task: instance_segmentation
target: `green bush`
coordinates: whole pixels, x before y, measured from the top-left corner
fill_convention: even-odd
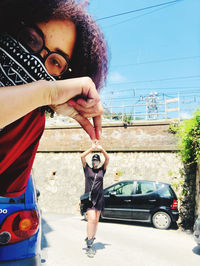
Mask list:
[[[199,109],[193,114],[195,115],[191,118],[183,121],[181,125],[178,127],[177,134],[179,140],[178,145],[180,149],[180,153],[183,163],[188,164],[198,163],[197,162],[200,156],[200,109]]]
[[[196,177],[197,163],[200,157],[200,108],[194,113],[192,118],[185,120],[179,125],[175,124],[170,125],[169,132],[175,134],[178,138],[178,142],[179,152],[182,161],[184,165],[183,173],[184,177],[184,181],[182,185],[181,198],[180,214],[181,220],[181,224],[184,229],[192,229],[193,227],[195,215],[195,209],[196,201],[195,203],[196,187]]]

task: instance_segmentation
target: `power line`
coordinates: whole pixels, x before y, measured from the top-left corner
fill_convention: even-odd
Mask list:
[[[182,91],[178,91],[173,93],[159,92],[158,95],[164,97],[162,96],[170,97],[168,98],[172,97],[176,97],[174,96],[178,94],[182,97],[188,97],[186,98],[193,97],[200,97],[200,92],[199,90],[197,91],[190,91],[186,92]],[[113,102],[114,101],[127,100],[132,100],[132,99],[140,97],[141,92],[139,92],[139,95],[135,96],[128,96],[112,97]],[[104,99],[104,101],[108,101],[110,100],[107,96],[106,99]],[[148,90],[151,91],[153,90]],[[105,97],[101,97],[103,98]]]
[[[134,87],[134,89],[139,91],[143,91],[148,90],[146,91],[153,90],[158,90],[156,91],[163,90],[176,90],[191,89],[189,90],[194,89],[199,89],[199,93],[200,91],[200,86],[184,86],[186,87],[182,86],[177,86],[179,87],[152,87],[148,88]],[[123,92],[132,92],[133,90],[133,88],[128,88],[130,89],[124,89],[115,91],[118,93]],[[104,90],[102,94],[106,93],[107,94],[108,92]]]
[[[104,29],[107,28],[105,29],[120,25],[121,24],[131,21],[134,19],[140,18],[147,15],[154,13],[166,8],[171,7],[169,6],[173,5],[177,3],[173,3],[171,4],[170,4],[166,6],[161,7],[151,11],[145,13],[137,16],[135,16],[131,18],[115,23],[104,27]]]
[[[190,79],[199,79],[200,77],[200,75],[194,75],[192,76],[188,76],[176,77],[164,78],[152,80],[145,80],[126,82],[111,83],[108,85],[117,85],[128,84],[143,83],[149,82],[164,81],[175,80]]]
[[[177,61],[188,60],[192,59],[196,59],[200,58],[200,56],[198,55],[196,56],[182,57],[176,58],[172,58],[159,60],[155,60],[149,61],[138,63],[127,64],[119,65],[111,65],[111,67],[124,67],[133,66],[142,65],[149,64],[160,63],[164,62]]]
[[[101,17],[103,18],[96,19],[97,21],[109,19],[111,18],[120,16],[132,13],[134,13],[149,9],[157,7],[166,5],[182,1],[183,0],[173,0],[175,1],[171,1],[160,4],[155,5],[142,8],[138,9],[137,9],[130,11],[125,12],[116,14],[115,15],[111,15],[106,17]]]

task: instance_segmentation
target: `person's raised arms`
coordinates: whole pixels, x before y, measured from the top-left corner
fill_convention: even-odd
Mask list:
[[[100,150],[104,156],[105,159],[104,164],[104,169],[105,171],[109,162],[109,155],[108,154],[101,145],[97,144],[96,148]]]
[[[96,147],[95,143],[92,143],[92,145],[89,149],[82,153],[81,154],[81,161],[84,168],[86,167],[86,156],[93,151]]]

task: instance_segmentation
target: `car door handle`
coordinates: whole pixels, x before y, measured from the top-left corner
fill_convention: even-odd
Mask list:
[[[153,199],[151,200],[149,200],[147,201],[154,202],[157,200]]]
[[[123,200],[126,202],[131,202],[131,200]]]

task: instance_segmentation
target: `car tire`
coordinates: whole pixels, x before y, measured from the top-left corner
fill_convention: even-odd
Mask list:
[[[172,221],[170,215],[163,211],[159,211],[155,213],[154,213],[152,217],[152,222],[154,227],[158,229],[168,229],[171,225]]]

